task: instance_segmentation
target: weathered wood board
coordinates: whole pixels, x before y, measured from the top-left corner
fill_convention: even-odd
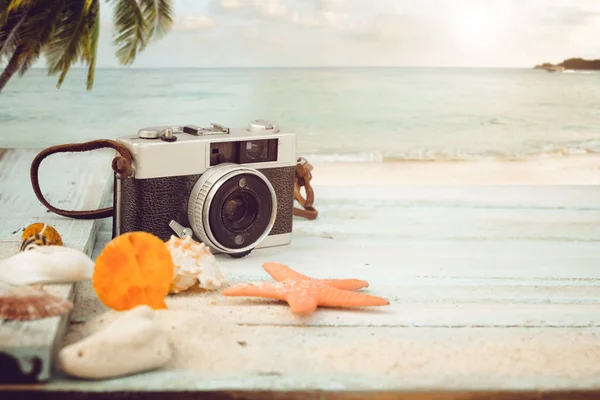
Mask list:
[[[229,283],[270,279],[260,266],[266,261],[280,261],[310,276],[367,279],[371,285],[364,291],[390,299],[390,306],[363,310],[320,309],[309,317],[294,317],[284,303],[262,299],[226,298],[217,293],[192,291],[167,297],[168,310],[158,312],[158,317],[173,333],[175,354],[173,361],[162,370],[105,381],[79,381],[60,376],[37,390],[51,393],[86,392],[89,396],[129,392],[137,395],[174,392],[185,396],[187,391],[213,394],[220,398],[270,398],[259,391],[277,391],[283,396],[294,392],[298,398],[363,398],[413,392],[412,398],[476,398],[476,392],[529,391],[530,398],[547,398],[541,394],[558,390],[600,390],[600,186],[436,186],[338,187],[316,186],[316,205],[321,214],[316,221],[295,220],[293,242],[288,246],[257,251],[242,259],[217,256]],[[100,315],[106,312],[88,283],[81,283],[76,304],[65,344],[89,335]],[[110,239],[110,222],[104,221],[95,246],[94,258]],[[16,393],[29,388],[12,386]]]
[[[0,157],[0,258],[6,258],[18,251],[23,230],[28,225],[37,222],[45,222],[55,227],[61,235],[65,246],[81,250],[91,256],[100,222],[69,219],[49,212],[36,198],[32,188],[29,176],[31,162],[40,150],[22,149],[6,149]],[[61,154],[52,156],[42,162],[39,176],[42,191],[50,203],[62,209],[82,210],[97,209],[102,200],[110,195],[112,185],[110,163],[112,151],[97,151],[93,153]],[[0,321],[0,382],[35,382],[50,380],[52,371],[53,351],[61,342],[69,316],[64,316],[25,322]],[[72,299],[74,295],[73,284],[49,284],[44,286],[45,290],[60,297]]]

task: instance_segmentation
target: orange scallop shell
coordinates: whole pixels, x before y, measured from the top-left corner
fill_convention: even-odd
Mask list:
[[[172,258],[167,246],[161,239],[152,234],[145,232],[130,232],[121,235],[110,241],[97,257],[92,279],[93,287],[100,300],[108,307],[117,311],[129,310],[139,305],[147,305],[155,309],[167,308],[165,300],[174,276],[174,266]]]
[[[63,244],[62,239],[59,233],[51,226],[44,223],[35,223],[28,226],[24,231],[22,235],[22,239],[23,241],[34,235],[39,234],[43,231],[42,235],[44,235],[49,241],[49,245],[57,245],[62,246]]]

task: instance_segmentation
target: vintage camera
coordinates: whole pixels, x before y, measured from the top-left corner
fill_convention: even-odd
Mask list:
[[[175,234],[181,237],[191,234],[194,239],[205,243],[214,253],[226,253],[233,257],[243,257],[254,249],[285,245],[291,243],[293,213],[295,170],[297,162],[295,133],[281,131],[276,124],[266,120],[254,120],[245,128],[228,128],[218,124],[205,128],[192,125],[151,127],[139,130],[137,135],[119,138],[119,142],[129,149],[133,156],[134,177],[127,179],[115,179],[113,237],[133,230],[150,232],[165,241]]]

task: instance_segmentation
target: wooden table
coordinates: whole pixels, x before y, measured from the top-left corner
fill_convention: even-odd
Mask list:
[[[203,393],[218,398],[269,398],[294,394],[298,398],[390,398],[401,393],[415,399],[436,398],[476,398],[497,393],[505,398],[564,398],[566,391],[597,398],[600,392],[600,186],[399,186],[371,187],[316,186],[318,221],[295,220],[292,245],[258,251],[241,260],[218,256],[229,283],[269,278],[260,266],[265,261],[278,261],[312,277],[358,278],[370,281],[369,293],[389,298],[390,306],[363,310],[318,309],[311,317],[296,318],[283,303],[260,299],[226,298],[215,292],[194,291],[167,297],[168,311],[159,311],[160,317],[177,322],[170,328],[187,338],[175,344],[175,361],[162,370],[106,381],[82,381],[69,379],[57,371],[50,382],[37,386],[4,386],[7,395],[18,395],[28,391],[45,394],[44,398],[62,398],[66,392],[86,393],[85,398],[107,398],[116,393],[127,394],[127,398],[156,398],[175,391],[179,400]],[[88,281],[79,285],[66,343],[83,338],[106,309],[97,299]],[[104,220],[93,254],[94,258],[110,238],[110,221]],[[188,354],[204,355],[193,362],[185,361]]]
[[[61,235],[66,246],[78,249],[91,256],[101,221],[87,221],[67,219],[51,213],[35,197],[29,177],[30,165],[39,150],[23,149],[0,150],[0,258],[7,258],[19,250],[23,230],[32,223],[45,222],[56,228]],[[69,316],[63,316],[22,323],[12,322],[0,322],[0,382],[29,381],[48,381],[51,377],[52,358],[63,337]],[[109,198],[112,190],[110,183],[107,179],[112,152],[100,151],[92,157],[86,154],[74,154],[54,156],[42,162],[39,174],[40,186],[48,201],[60,208],[85,210],[96,208]],[[45,290],[59,297],[72,299],[75,293],[73,284],[45,285]]]

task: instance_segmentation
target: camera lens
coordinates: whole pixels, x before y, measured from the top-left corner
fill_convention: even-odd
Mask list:
[[[270,191],[268,181],[261,179],[258,175],[242,173],[231,177],[225,176],[221,181],[219,187],[215,190],[210,205],[206,210],[208,224],[204,227],[209,229],[215,240],[227,248],[235,249],[259,241],[264,234],[269,232],[274,210],[273,198]],[[240,241],[235,239],[240,235],[244,238]],[[245,182],[245,186],[240,186],[241,181]]]
[[[210,168],[196,183],[190,195],[188,206],[188,215],[193,230],[204,243],[228,254],[241,253],[254,249],[269,234],[274,224],[277,213],[277,199],[274,188],[267,178],[258,170],[234,164],[226,163]]]
[[[222,211],[222,216],[223,222],[227,227],[230,230],[234,232],[242,232],[249,228],[256,218],[258,211],[258,202],[251,192],[247,191],[238,191],[240,192],[235,192],[225,199]]]

